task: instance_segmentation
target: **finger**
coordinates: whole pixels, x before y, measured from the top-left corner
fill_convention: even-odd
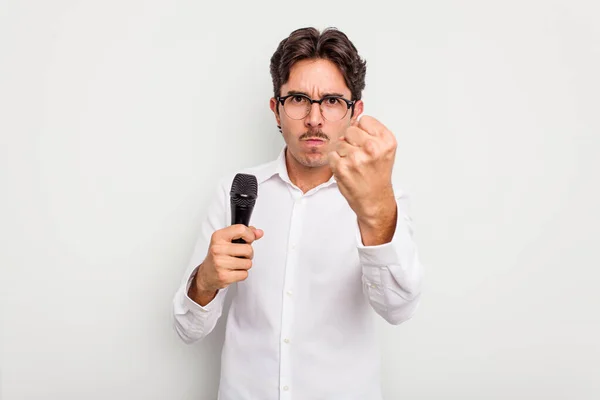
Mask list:
[[[327,154],[328,156],[328,161],[331,168],[331,169],[335,171],[337,168],[337,166],[341,160],[342,159],[339,154],[335,151],[332,151]]]
[[[243,243],[227,243],[217,246],[222,246],[222,253],[228,256],[242,258],[253,259],[254,255],[254,251],[252,245]]]
[[[224,263],[223,268],[233,271],[242,270],[247,270],[251,269],[252,265],[252,260],[251,260],[247,258],[235,257],[231,257],[226,261],[228,262]]]
[[[237,224],[224,228],[220,231],[219,240],[226,242],[231,242],[237,239],[242,239],[246,243],[252,243],[256,238],[254,231],[248,227],[242,224]]]
[[[249,272],[246,270],[234,270],[236,271],[231,271],[228,275],[227,281],[226,283],[230,284],[236,282],[245,280],[249,276]]]
[[[365,142],[373,137],[360,128],[351,126],[346,131],[343,137],[346,142],[353,146],[359,147],[363,146]]]
[[[383,124],[373,117],[369,116],[363,116],[358,123],[358,127],[369,134],[375,136],[380,136],[384,135],[387,129]]]
[[[339,141],[337,145],[336,146],[336,150],[337,154],[341,157],[346,157],[355,147],[345,141]]]
[[[345,158],[341,157],[336,151],[332,151],[328,153],[328,162],[333,174],[338,182],[345,175],[347,166],[345,164]]]

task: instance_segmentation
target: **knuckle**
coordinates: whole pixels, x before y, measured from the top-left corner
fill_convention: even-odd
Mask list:
[[[215,270],[217,270],[217,272],[222,269],[223,258],[219,256],[217,256],[213,259]]]
[[[395,154],[397,147],[396,143],[394,142],[392,142],[387,145],[385,149],[385,153],[392,156]]]
[[[373,155],[377,152],[377,147],[375,142],[373,139],[369,139],[365,144],[365,149],[368,154]]]
[[[385,135],[386,141],[386,143],[388,147],[393,147],[397,145],[397,140],[395,136],[391,132],[387,131],[386,132],[386,137]]]
[[[224,284],[222,283],[226,283],[227,278],[227,274],[226,271],[222,270],[218,270],[216,276],[217,274],[217,279],[219,283]]]

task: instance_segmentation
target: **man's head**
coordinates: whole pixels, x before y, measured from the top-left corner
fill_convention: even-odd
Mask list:
[[[335,143],[345,130],[363,111],[362,92],[365,86],[366,62],[360,58],[355,47],[345,34],[333,27],[320,32],[314,28],[303,28],[292,32],[289,37],[281,41],[271,59],[270,70],[273,82],[274,96],[270,101],[270,105],[285,140],[288,150],[295,162],[307,167],[321,167],[327,164],[327,153],[333,150]],[[309,102],[312,100],[322,100],[321,104]]]

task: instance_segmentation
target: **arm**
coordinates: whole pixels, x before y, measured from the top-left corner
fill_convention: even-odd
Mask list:
[[[363,291],[374,310],[388,322],[397,325],[410,319],[414,315],[420,300],[423,270],[418,257],[417,247],[413,240],[411,221],[407,211],[407,200],[404,194],[396,197],[392,207],[387,208],[391,213],[381,212],[382,219],[369,224],[358,222],[357,231],[357,244],[363,275],[362,279]]]
[[[224,300],[228,287],[210,295],[206,293],[196,293],[194,281],[199,266],[206,257],[212,233],[226,226],[227,211],[226,207],[227,195],[223,185],[220,185],[216,195],[209,206],[207,214],[202,224],[191,259],[185,272],[181,283],[173,299],[173,321],[176,332],[183,341],[189,344],[202,339],[210,333],[214,328],[223,311]]]

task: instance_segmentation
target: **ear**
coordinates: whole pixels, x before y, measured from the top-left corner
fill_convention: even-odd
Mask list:
[[[364,104],[362,100],[357,100],[354,106],[354,112],[351,119],[351,124],[355,124],[360,116],[361,116],[364,110]]]
[[[270,99],[270,108],[273,112],[275,116],[277,124],[279,127],[281,125],[280,120],[280,116],[278,110],[278,102],[274,97]]]

